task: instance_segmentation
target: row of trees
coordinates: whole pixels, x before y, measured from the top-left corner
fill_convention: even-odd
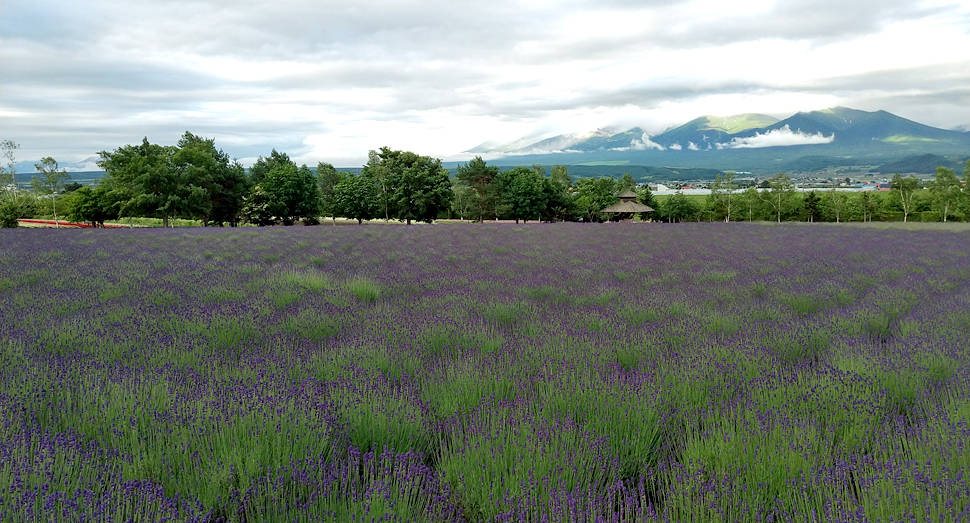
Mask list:
[[[751,186],[742,191],[731,172],[717,177],[707,198],[695,198],[678,193],[659,202],[645,186],[639,188],[631,176],[572,179],[564,165],[554,165],[548,177],[545,168],[538,165],[501,170],[478,157],[458,167],[454,177],[434,158],[386,148],[370,152],[367,164],[359,173],[341,172],[328,163],[319,163],[315,170],[297,165],[286,154],[273,150],[267,158],[260,157],[248,171],[209,140],[186,132],[175,146],[162,146],[148,141],[98,153],[106,175],[99,184],[89,187],[66,183],[70,179],[53,158],[43,158],[31,183],[38,194],[49,196],[50,202],[17,196],[17,191],[6,191],[0,206],[0,221],[16,223],[16,219],[49,209],[54,216],[67,213],[71,219],[98,224],[121,217],[153,217],[168,225],[173,218],[196,219],[207,225],[318,223],[319,216],[344,217],[361,221],[375,219],[429,222],[441,217],[456,217],[480,222],[501,219],[520,221],[603,221],[602,209],[616,202],[621,191],[636,190],[639,202],[656,209],[648,217],[662,221],[771,220],[839,221],[908,218],[915,213],[935,213],[939,220],[961,219],[970,213],[970,194],[953,170],[940,167],[928,191],[922,191],[919,179],[895,175],[891,193],[799,192],[784,173],[764,181],[760,190]],[[15,142],[2,143],[8,166],[0,171],[0,182],[13,183]],[[57,198],[65,189],[74,191],[67,198]],[[970,161],[964,175],[970,179]]]
[[[56,221],[57,217],[57,196],[68,188],[67,182],[70,178],[69,174],[58,166],[58,162],[51,157],[46,157],[34,166],[38,174],[33,176],[30,183],[35,192],[35,195],[21,193],[11,189],[16,187],[17,182],[15,164],[15,154],[20,145],[10,140],[4,140],[0,145],[6,163],[0,167],[0,227],[15,227],[19,217],[30,216],[42,211],[40,200],[34,196],[44,196],[50,198],[50,203],[46,210],[50,210]],[[77,184],[70,189],[79,188],[81,184]]]
[[[530,167],[518,167],[503,171],[496,166],[489,166],[479,156],[463,165],[459,166],[453,186],[454,198],[453,211],[458,217],[480,222],[488,220],[507,219],[526,222],[530,220],[553,221],[597,221],[602,219],[601,210],[617,201],[617,194],[625,190],[634,190],[637,184],[628,173],[619,181],[611,177],[579,179],[574,184],[565,165],[554,165],[548,178],[544,167],[537,165]],[[643,188],[639,199],[648,206],[657,205],[648,189]]]
[[[953,169],[939,167],[933,180],[924,187],[919,179],[896,174],[890,182],[890,192],[850,192],[830,190],[799,192],[786,174],[778,174],[766,181],[760,191],[752,186],[741,191],[734,182],[732,172],[720,177],[710,186],[711,194],[701,201],[679,193],[663,200],[657,217],[667,221],[735,221],[756,220],[785,221],[855,221],[896,220],[909,221],[913,215],[919,214],[923,220],[944,221],[955,219],[970,219],[970,192],[965,185],[970,185],[970,161],[968,161],[962,182]]]
[[[107,173],[97,186],[79,188],[70,198],[70,218],[98,224],[123,216],[159,218],[167,228],[173,218],[201,220],[204,225],[235,226],[243,222],[261,225],[304,223],[315,224],[322,215],[351,217],[360,220],[380,217],[405,221],[431,221],[450,208],[452,193],[449,172],[441,166],[440,160],[387,148],[371,152],[368,164],[359,175],[339,172],[330,164],[320,162],[315,171],[304,165],[298,166],[286,154],[273,150],[267,158],[260,157],[247,172],[241,165],[215,146],[214,140],[202,138],[186,132],[176,146],[163,146],[144,140],[140,145],[128,145],[112,151],[101,151],[99,164]]]

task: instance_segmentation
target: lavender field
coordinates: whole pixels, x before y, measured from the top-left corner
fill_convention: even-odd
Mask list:
[[[161,230],[0,230],[0,517],[0,521],[262,522],[343,521],[491,522],[750,521],[968,521],[970,512],[970,232],[735,224],[545,224]]]

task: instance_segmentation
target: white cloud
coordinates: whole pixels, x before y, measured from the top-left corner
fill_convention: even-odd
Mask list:
[[[423,0],[419,2],[296,0],[227,2],[131,0],[122,5],[108,0],[4,0],[1,19],[0,138],[20,141],[22,158],[38,159],[50,155],[68,163],[148,137],[153,142],[172,143],[186,130],[212,138],[231,155],[249,159],[275,148],[314,165],[317,160],[358,162],[372,149],[387,145],[445,158],[489,139],[503,142],[540,131],[549,136],[621,123],[656,133],[704,114],[765,113],[784,118],[797,111],[844,105],[866,110],[884,109],[944,129],[967,124],[965,85],[970,85],[970,33],[965,29],[970,7],[966,2],[894,0],[757,0],[729,3],[712,0],[632,1],[626,0],[498,0],[482,3]],[[632,141],[630,148],[661,149],[646,138]]]
[[[651,149],[666,150],[663,146],[650,140],[649,135],[644,133],[640,140],[635,139],[631,140],[630,146],[626,148],[618,148],[615,150],[635,150],[639,151]]]
[[[732,148],[759,148],[785,146],[823,144],[831,143],[835,137],[834,133],[827,137],[822,135],[822,133],[810,134],[804,133],[800,131],[792,131],[788,125],[780,128],[769,131],[763,134],[757,133],[753,137],[739,138],[735,138],[726,146]]]
[[[668,146],[670,150],[682,150],[682,146],[678,143],[675,143]]]
[[[692,142],[689,142],[688,145],[688,149],[694,151],[698,151],[699,149],[697,145]]]

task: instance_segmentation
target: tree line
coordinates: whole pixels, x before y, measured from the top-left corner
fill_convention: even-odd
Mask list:
[[[645,184],[638,184],[631,176],[572,179],[565,165],[554,165],[548,175],[544,166],[518,167],[503,170],[478,157],[458,166],[454,176],[435,158],[385,147],[369,153],[367,163],[359,173],[338,170],[324,161],[313,168],[297,164],[284,153],[274,150],[266,157],[259,157],[248,171],[208,139],[186,132],[175,146],[164,146],[147,141],[98,153],[105,176],[93,187],[68,182],[70,176],[49,156],[38,163],[31,185],[43,199],[6,189],[0,197],[0,225],[16,227],[17,219],[39,215],[60,216],[97,225],[127,217],[158,218],[167,227],[175,218],[201,221],[204,226],[318,224],[325,215],[335,224],[338,217],[362,221],[376,219],[422,222],[451,218],[481,222],[494,220],[535,221],[601,221],[617,218],[602,213],[624,190],[637,192],[637,201],[655,210],[639,218],[670,222],[695,221],[840,221],[909,220],[916,216],[923,221],[964,220],[970,213],[970,192],[963,186],[970,178],[970,160],[961,182],[954,170],[940,167],[925,191],[916,177],[894,176],[889,193],[825,191],[799,192],[787,174],[779,173],[755,187],[741,188],[730,171],[710,184],[711,194],[700,199],[678,192],[665,198],[656,198]],[[15,182],[14,160],[15,142],[2,142],[7,165],[0,169],[0,184],[6,187]]]
[[[505,219],[519,221],[600,220],[602,208],[616,201],[618,190],[637,186],[630,175],[619,181],[608,178],[579,180],[574,184],[565,166],[556,165],[549,176],[541,165],[501,170],[478,157],[459,167],[456,177],[443,167],[440,159],[387,148],[369,152],[367,163],[359,173],[338,170],[332,165],[321,161],[314,169],[297,164],[284,153],[274,150],[266,157],[261,157],[247,170],[208,139],[186,132],[175,146],[164,146],[147,141],[100,152],[98,165],[106,172],[98,184],[88,187],[65,185],[70,176],[50,157],[36,167],[46,181],[34,179],[31,186],[50,197],[53,214],[96,225],[127,217],[159,218],[166,227],[175,219],[199,220],[205,226],[269,225],[318,224],[323,216],[363,221],[375,219],[398,220],[408,224],[450,217],[478,221]],[[16,225],[16,219],[45,213],[37,199],[24,199],[21,192],[10,191],[10,203],[0,203],[0,214],[9,216],[8,225]],[[11,156],[8,168],[12,182],[13,164]],[[647,190],[646,202],[652,202]]]
[[[59,207],[70,219],[97,225],[127,217],[158,218],[167,227],[176,219],[200,220],[204,226],[235,226],[245,223],[263,226],[276,224],[291,225],[299,221],[309,225],[319,223],[320,216],[349,217],[361,220],[380,217],[404,221],[431,221],[450,208],[452,193],[449,171],[443,168],[440,160],[406,151],[394,151],[386,147],[370,153],[368,162],[361,173],[338,172],[331,164],[321,162],[314,171],[305,165],[299,166],[284,153],[274,150],[266,157],[259,157],[248,171],[215,145],[215,141],[186,132],[175,146],[156,145],[145,139],[139,144],[100,152],[98,164],[106,173],[94,187],[51,186],[50,196],[66,190],[71,193],[61,199],[61,205],[52,202],[55,216]],[[16,225],[16,219],[45,213],[36,199],[27,198],[21,191],[5,190],[0,210],[5,226]],[[11,142],[7,165],[3,171],[4,188],[15,181],[12,152],[16,149]],[[58,168],[56,161],[50,159],[49,169],[60,183],[70,176]],[[38,193],[43,193],[44,182],[35,177],[31,184]]]
[[[914,176],[895,174],[891,180],[889,191],[868,191],[854,192],[831,190],[798,191],[790,178],[782,172],[764,181],[757,187],[738,188],[732,172],[721,175],[710,186],[711,193],[702,200],[693,199],[680,193],[670,196],[661,204],[660,217],[669,221],[810,221],[842,222],[847,221],[911,221],[915,218],[920,221],[970,220],[970,162],[968,160],[962,181],[953,169],[939,166],[933,180],[925,184]]]

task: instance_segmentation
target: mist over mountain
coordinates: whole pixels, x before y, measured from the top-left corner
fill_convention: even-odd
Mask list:
[[[586,164],[677,165],[685,167],[751,170],[781,169],[804,157],[826,157],[830,159],[801,162],[806,165],[877,165],[917,155],[963,156],[970,152],[970,133],[935,128],[881,110],[872,112],[842,107],[835,107],[818,111],[800,112],[781,120],[768,115],[753,113],[728,116],[702,116],[651,137],[639,127],[612,133],[601,130],[585,134],[576,133],[555,136],[528,143],[520,141],[489,148],[481,146],[466,152],[491,155],[497,164],[532,162]]]
[[[86,172],[101,171],[101,167],[96,163],[100,160],[100,156],[92,156],[76,162],[59,162],[58,168],[69,172]],[[35,164],[40,163],[39,159],[35,161],[22,161],[14,163],[14,167],[18,176],[26,180],[32,175],[37,174]]]

